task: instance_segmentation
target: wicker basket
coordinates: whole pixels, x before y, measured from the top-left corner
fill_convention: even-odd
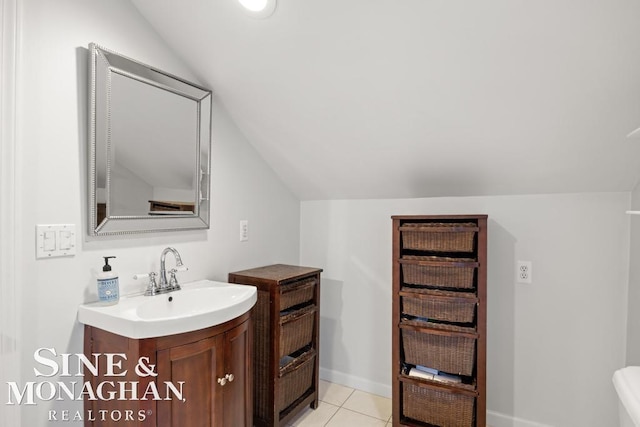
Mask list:
[[[280,412],[285,409],[303,395],[312,386],[315,363],[315,351],[311,350],[310,352],[305,353],[279,370],[279,389],[278,408]]]
[[[269,368],[269,360],[271,341],[271,326],[270,301],[269,292],[258,290],[258,296],[254,314],[254,345],[253,360],[254,364],[253,368],[254,372],[254,413],[256,417],[263,419],[268,419],[270,406],[268,389],[269,378],[273,376]]]
[[[403,279],[403,283],[426,286],[435,286],[453,288],[470,289],[474,287],[474,274],[478,264],[475,260],[468,258],[457,258],[426,256],[403,256],[400,262],[402,265]]]
[[[452,374],[471,376],[474,370],[476,338],[469,334],[463,334],[447,331],[429,331],[425,330],[419,331],[407,328],[402,328],[402,340],[404,352],[404,361],[408,364],[425,366]]]
[[[475,235],[478,230],[478,226],[473,223],[405,223],[400,228],[402,235],[403,248],[408,249],[443,252],[473,252],[474,248],[474,239]]]
[[[314,304],[288,313],[281,313],[280,320],[281,329],[280,334],[280,358],[290,354],[308,345],[312,341],[316,307]]]
[[[428,290],[423,292],[401,292],[402,313],[407,315],[434,320],[457,323],[474,323],[477,303],[477,298],[466,296],[459,296],[452,292],[446,292],[433,290]]]
[[[402,416],[417,420],[426,423],[443,427],[470,427],[474,425],[474,421],[475,397],[464,393],[455,393],[442,388],[430,387],[426,385],[419,386],[411,383],[403,383],[402,389],[403,412]]]
[[[294,282],[290,284],[281,285],[280,290],[281,294],[280,299],[280,309],[285,310],[296,305],[302,304],[313,299],[317,282],[315,278]]]

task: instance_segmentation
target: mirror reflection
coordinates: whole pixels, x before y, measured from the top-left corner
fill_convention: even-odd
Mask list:
[[[198,86],[134,61],[92,44],[90,48],[92,73],[90,187],[90,234],[97,235],[203,228],[209,228],[209,201],[208,192],[210,137],[211,92]]]

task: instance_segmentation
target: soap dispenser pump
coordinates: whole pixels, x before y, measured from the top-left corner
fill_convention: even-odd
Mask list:
[[[105,264],[102,269],[102,272],[98,274],[97,285],[99,301],[105,305],[113,305],[118,303],[119,299],[119,282],[118,275],[112,271],[112,267],[109,264],[109,259],[116,257],[114,256],[105,256],[104,259]]]

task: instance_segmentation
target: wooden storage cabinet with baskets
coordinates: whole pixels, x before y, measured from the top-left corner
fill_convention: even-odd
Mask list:
[[[486,315],[487,215],[420,216],[393,216],[393,363],[393,426],[486,427]]]
[[[278,264],[236,272],[229,274],[229,282],[256,286],[258,290],[258,298],[254,311],[254,422],[255,426],[283,426],[308,405],[315,409],[318,404],[318,383],[320,275],[322,269]]]

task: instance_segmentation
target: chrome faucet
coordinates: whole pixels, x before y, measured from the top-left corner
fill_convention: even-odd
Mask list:
[[[183,265],[180,254],[175,248],[168,247],[163,250],[161,255],[160,266],[160,279],[158,287],[159,293],[180,290],[180,286],[177,281],[176,274],[179,271],[185,271],[187,268]],[[172,269],[169,272],[171,276],[168,282],[166,272],[165,261],[166,255],[171,252],[174,256],[177,265]]]
[[[144,294],[149,296],[180,290],[181,288],[176,277],[176,273],[182,271],[188,271],[187,267],[183,265],[180,254],[175,248],[168,247],[163,250],[161,255],[160,266],[160,279],[158,284],[156,284],[156,278],[157,274],[154,271],[147,274],[137,274],[132,277],[135,279],[149,278],[149,283]],[[169,280],[167,280],[165,261],[166,255],[171,252],[174,256],[176,263],[175,267],[169,270],[170,276]]]

